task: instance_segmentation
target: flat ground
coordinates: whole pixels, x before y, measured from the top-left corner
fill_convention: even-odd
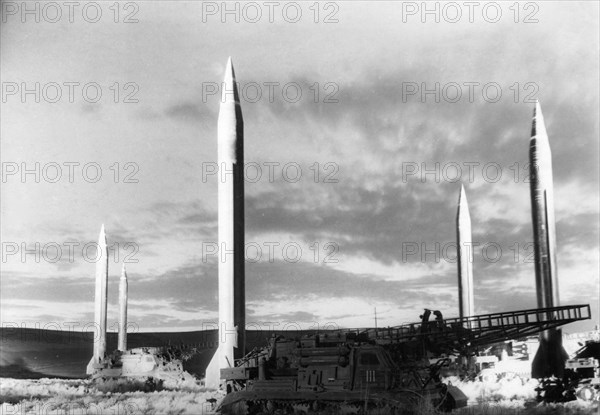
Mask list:
[[[120,385],[121,392],[113,392],[118,389],[110,383],[99,386],[86,379],[22,379],[0,378],[0,414],[67,414],[72,415],[95,414],[130,415],[147,414],[174,415],[191,414],[195,415],[214,414],[216,405],[223,397],[223,393],[207,390],[193,382],[176,386],[178,390],[165,390],[154,392],[128,391],[126,386]],[[489,384],[478,382],[461,382],[454,380],[454,384],[462,389],[469,398],[469,406],[453,412],[458,415],[509,415],[552,414],[586,415],[600,414],[599,405],[575,401],[562,404],[542,405],[535,403],[535,381],[512,380]],[[421,415],[438,414],[432,409],[422,409]]]

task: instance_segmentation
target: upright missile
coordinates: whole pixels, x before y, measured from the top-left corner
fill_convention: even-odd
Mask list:
[[[93,355],[87,367],[87,374],[93,374],[95,369],[101,365],[106,353],[107,311],[107,296],[108,274],[108,251],[104,225],[102,225],[98,241],[99,256],[96,265],[95,303],[95,329],[97,332],[94,338]]]
[[[556,241],[553,186],[552,157],[547,133],[539,101],[536,101],[533,116],[529,155],[531,176],[530,183],[534,244],[534,255],[537,299],[538,307],[543,308],[559,306],[559,296],[556,257]],[[532,375],[537,378],[552,376],[562,376],[567,355],[562,346],[562,335],[560,329],[550,329],[540,334],[540,344],[532,365]]]
[[[126,271],[125,264],[123,264],[119,287],[119,316],[118,349],[119,351],[124,352],[127,350],[127,312],[128,290],[128,284]]]
[[[556,239],[553,189],[552,155],[540,105],[538,100],[535,107],[533,119],[529,153],[531,174],[530,186],[534,240],[534,253],[537,295],[538,307],[545,308],[559,305],[559,295],[557,277],[556,254]]]
[[[472,235],[470,214],[464,186],[462,185],[459,197],[456,224],[457,228],[458,274],[459,302],[459,315],[461,318],[466,317],[470,317],[474,315],[474,301],[473,280],[472,261],[473,257],[472,248]]]
[[[243,171],[244,167],[243,146],[243,122],[238,90],[231,58],[229,58],[225,73],[218,122],[218,161],[219,165],[218,200],[218,224],[219,256],[218,269],[219,331],[218,348],[207,369],[205,382],[207,387],[218,387],[220,383],[220,369],[234,367],[234,358],[241,358],[245,351],[245,280],[244,257],[244,188]]]

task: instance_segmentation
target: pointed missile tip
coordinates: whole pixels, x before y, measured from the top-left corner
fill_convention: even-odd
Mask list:
[[[536,99],[534,109],[534,118],[535,118],[542,115],[541,106],[539,99]]]
[[[127,276],[125,263],[123,263],[122,266],[121,278],[127,279]]]
[[[462,216],[469,216],[469,209],[468,202],[465,189],[464,184],[461,184],[461,188],[459,196],[458,205],[458,213],[459,217]]]
[[[231,57],[229,57],[225,71],[223,84],[223,88],[221,96],[222,99],[221,104],[228,104],[235,103],[239,105],[239,96],[236,78]]]
[[[466,200],[466,193],[465,189],[464,184],[461,183],[461,188],[459,194],[459,206],[463,200]]]
[[[225,82],[227,83],[231,80],[235,81],[235,74],[231,57],[229,57],[226,65],[225,74]]]
[[[105,227],[104,224],[102,224],[99,236],[99,242],[102,243],[106,244],[107,240],[105,231]]]
[[[533,115],[531,135],[531,139],[539,135],[547,135],[544,119],[539,99],[536,99]]]

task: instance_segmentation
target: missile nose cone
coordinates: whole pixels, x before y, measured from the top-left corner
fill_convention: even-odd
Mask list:
[[[107,244],[107,240],[105,231],[105,227],[103,223],[101,226],[101,228],[98,241],[99,245],[104,246]]]
[[[229,57],[227,62],[226,65],[224,76],[224,81],[227,83],[229,81],[235,80],[235,76],[231,57]]]
[[[459,207],[463,201],[466,202],[466,194],[465,189],[463,184],[461,184],[461,188],[459,196]]]
[[[239,99],[235,74],[231,57],[229,57],[226,66],[224,77],[222,92],[222,103],[233,102],[239,104]]]
[[[127,279],[126,267],[124,263],[123,263],[122,267],[121,278],[126,279]]]
[[[234,79],[235,79],[235,76],[233,67],[232,58],[228,56],[228,60],[226,64],[225,77],[226,81],[228,78],[228,76]]]
[[[539,100],[536,100],[535,107],[534,106],[532,125],[531,138],[542,136],[547,136],[544,119]]]
[[[218,157],[220,162],[234,163],[238,160],[243,160],[243,120],[239,96],[235,74],[231,58],[229,58],[226,67],[222,89],[222,94],[218,119]]]
[[[464,212],[468,213],[468,202],[464,185],[461,185],[461,188],[458,202],[459,212]]]
[[[470,230],[471,222],[469,208],[465,188],[462,184],[458,202],[457,217],[457,224],[459,228],[469,229],[468,231],[470,234]]]

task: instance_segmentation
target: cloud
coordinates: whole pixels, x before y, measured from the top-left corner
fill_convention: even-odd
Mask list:
[[[198,122],[211,121],[215,115],[207,110],[207,106],[200,105],[189,102],[184,102],[182,103],[175,104],[166,108],[165,115],[170,118],[179,119],[186,121]]]
[[[597,292],[585,278],[596,281],[598,238],[598,67],[597,4],[568,9],[549,3],[541,6],[538,25],[514,24],[508,9],[500,23],[422,24],[418,19],[398,26],[398,8],[385,2],[373,7],[347,3],[336,25],[289,24],[193,25],[199,5],[168,9],[151,7],[133,32],[103,19],[91,40],[99,56],[90,61],[89,48],[76,43],[79,25],[49,34],[47,25],[29,25],[26,37],[12,23],[2,27],[4,38],[32,52],[23,55],[8,46],[6,79],[103,81],[104,100],[86,113],[81,105],[6,105],[6,135],[11,137],[2,150],[7,160],[73,161],[102,163],[105,180],[97,184],[80,181],[57,184],[11,182],[2,188],[3,235],[7,241],[95,241],[99,223],[106,222],[110,246],[119,244],[119,259],[110,263],[113,314],[116,278],[125,255],[124,244],[132,241],[140,247],[129,267],[132,314],[145,327],[192,327],[216,317],[216,262],[202,262],[202,243],[217,240],[217,181],[203,181],[202,162],[216,160],[217,93],[201,103],[204,82],[220,82],[227,51],[234,56],[238,79],[242,82],[280,82],[274,103],[268,102],[265,88],[260,102],[243,101],[246,161],[279,163],[272,183],[263,164],[263,180],[246,183],[246,242],[296,242],[304,248],[301,262],[285,262],[280,251],[274,263],[247,263],[249,315],[253,319],[317,320],[334,318],[348,325],[369,324],[375,304],[387,322],[418,315],[420,308],[433,302],[450,314],[456,309],[456,265],[446,257],[454,255],[456,204],[461,180],[467,187],[475,242],[476,308],[493,311],[534,305],[533,263],[527,262],[532,238],[529,186],[525,181],[532,107],[524,98],[541,98],[553,153],[560,273],[566,299],[588,299]],[[71,314],[89,318],[93,299],[94,264],[80,259],[37,263],[17,258],[2,270],[2,309],[14,316],[66,318]],[[138,83],[140,105],[114,104],[110,85],[117,81]],[[115,183],[110,165],[137,162],[139,184]],[[284,180],[281,167],[288,161],[300,164],[303,174],[298,184]],[[297,83],[304,94],[295,104],[281,96],[283,84]],[[485,83],[498,83],[503,93],[495,104],[482,94]],[[336,242],[335,263],[323,264],[326,242]],[[502,248],[502,257],[497,263],[485,257],[490,242]],[[462,98],[455,104],[446,99],[454,82],[461,86]],[[493,164],[502,168],[499,181],[491,180],[484,166]],[[167,34],[157,43],[153,34],[159,19]],[[326,183],[327,165],[334,167],[334,183]],[[465,82],[477,82],[471,103]],[[453,165],[460,166],[460,180],[450,180]],[[418,247],[419,252],[406,256],[406,246]],[[476,163],[471,177],[465,163]],[[439,90],[424,97],[422,88]],[[136,45],[136,59],[130,60],[131,47]],[[22,310],[29,301],[40,307]],[[125,35],[131,42],[113,42]],[[413,96],[406,87],[420,88]]]

